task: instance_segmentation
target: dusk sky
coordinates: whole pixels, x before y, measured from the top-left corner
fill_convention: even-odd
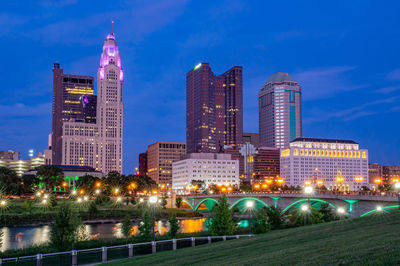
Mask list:
[[[48,135],[51,131],[52,91],[52,67],[54,62],[59,62],[65,73],[96,76],[104,39],[111,30],[111,20],[115,21],[114,31],[121,55],[124,72],[124,174],[132,173],[138,162],[138,153],[144,152],[149,144],[158,141],[185,141],[186,75],[198,62],[208,62],[216,75],[235,65],[243,66],[244,132],[258,132],[258,92],[270,75],[278,71],[289,72],[303,89],[303,137],[349,139],[360,143],[360,147],[369,149],[370,161],[385,164],[400,164],[400,2],[396,1],[237,1],[196,1],[174,0],[148,1],[84,1],[72,0],[56,1],[44,0],[40,1],[4,1],[0,13],[0,32],[2,57],[0,67],[0,150],[12,149],[20,152],[23,158],[27,158],[28,150],[32,148],[37,152],[47,148]]]

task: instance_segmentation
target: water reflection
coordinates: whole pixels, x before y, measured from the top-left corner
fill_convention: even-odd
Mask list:
[[[0,228],[0,231],[3,233],[1,238],[2,244],[0,251],[3,251],[13,249],[25,248],[34,245],[44,244],[49,241],[51,228],[48,224],[43,226],[29,227],[6,227]],[[122,231],[121,229],[123,224],[119,223],[114,224],[110,223],[111,224],[86,224],[83,228],[84,232],[83,233],[86,239],[94,239],[103,238],[107,239],[114,238],[119,238],[123,237]],[[203,218],[199,219],[187,219],[179,220],[180,226],[180,232],[185,233],[195,233],[208,230],[210,224],[209,219]],[[163,235],[168,233],[170,227],[168,222],[160,220],[155,222],[155,230],[158,234]],[[132,235],[138,235],[139,233],[138,225],[136,222],[133,226],[131,231]]]

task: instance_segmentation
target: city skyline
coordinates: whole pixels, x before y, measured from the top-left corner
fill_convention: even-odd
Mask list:
[[[124,173],[132,173],[138,164],[137,155],[145,150],[148,145],[157,141],[185,141],[185,73],[199,62],[209,62],[215,73],[221,73],[230,66],[237,65],[243,66],[243,96],[244,132],[258,132],[258,109],[257,94],[268,77],[278,71],[288,72],[302,86],[303,98],[303,137],[353,139],[369,149],[370,161],[385,164],[398,164],[400,156],[397,152],[400,142],[398,136],[400,77],[397,48],[400,40],[398,29],[389,25],[396,25],[397,19],[394,9],[365,3],[361,5],[340,3],[337,7],[327,6],[318,14],[310,7],[300,7],[292,3],[293,9],[299,8],[300,12],[289,11],[288,19],[273,25],[258,25],[256,17],[261,15],[263,9],[278,9],[284,7],[279,4],[245,3],[240,1],[211,3],[209,7],[203,4],[184,1],[175,1],[128,6],[124,12],[118,12],[122,2],[114,9],[106,3],[85,15],[82,11],[59,18],[57,14],[76,9],[80,4],[76,1],[67,1],[63,7],[52,4],[32,4],[17,10],[16,4],[10,3],[3,8],[11,13],[1,16],[0,23],[4,26],[0,33],[7,42],[1,44],[4,55],[2,68],[0,102],[1,119],[0,150],[12,149],[20,152],[22,157],[33,147],[37,153],[47,148],[47,136],[51,131],[52,65],[56,60],[62,65],[66,73],[94,76],[98,65],[99,44],[109,30],[111,20],[115,18],[120,47],[124,52],[124,68],[127,79],[124,88],[125,109],[124,154]],[[204,25],[213,21],[215,25],[211,30]],[[38,11],[54,15],[31,15]],[[342,22],[338,23],[336,14],[340,14]],[[32,42],[28,48],[22,49],[28,41]],[[320,19],[319,25],[312,24],[315,19]],[[371,16],[378,18],[372,22],[368,21]],[[15,31],[24,27],[24,34]],[[163,19],[159,18],[164,13],[169,13]],[[202,17],[202,22],[192,17]],[[192,30],[185,30],[190,23]],[[362,25],[356,21],[364,20]],[[352,13],[357,7],[357,14]],[[273,20],[277,15],[271,14]]]

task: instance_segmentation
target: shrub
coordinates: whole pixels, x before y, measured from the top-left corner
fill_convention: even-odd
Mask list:
[[[219,199],[220,204],[215,206],[213,210],[214,215],[213,218],[211,226],[211,230],[212,234],[217,235],[232,235],[236,229],[235,224],[232,217],[232,212],[229,208],[229,205],[228,205],[226,196],[224,196]]]
[[[152,219],[149,211],[146,211],[143,213],[142,220],[139,224],[139,238],[143,241],[150,241],[152,237],[152,230],[153,226],[152,223]]]
[[[169,229],[168,236],[172,237],[170,238],[175,238],[180,227],[175,213],[173,213],[171,217],[170,217],[168,221],[169,221],[170,228]]]
[[[181,197],[177,197],[175,201],[176,207],[179,208],[180,208],[183,200]]]
[[[90,201],[88,209],[89,215],[92,216],[97,213],[98,209],[96,204],[95,201]]]
[[[123,222],[122,220],[122,225],[121,229],[122,233],[123,234],[125,238],[129,238],[131,234],[132,228],[132,223],[131,218],[129,214],[127,214],[124,218]]]
[[[256,214],[255,219],[251,226],[253,227],[253,232],[257,234],[259,234],[268,232],[271,228],[271,223],[270,225],[269,217],[267,213],[264,209],[259,209]]]

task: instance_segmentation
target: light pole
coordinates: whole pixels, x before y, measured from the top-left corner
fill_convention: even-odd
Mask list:
[[[342,217],[345,213],[345,209],[342,207],[338,207],[337,210],[338,215],[339,213],[340,220]]]
[[[304,213],[304,227],[306,224],[306,212],[308,212],[308,205],[304,204],[302,205],[301,206],[301,211],[305,212]]]
[[[308,223],[311,224],[311,219],[310,215],[311,209],[310,198],[310,194],[312,194],[314,190],[312,186],[305,186],[304,188],[304,192],[307,196],[308,208],[309,208],[308,211]]]
[[[254,201],[252,200],[247,200],[246,203],[246,209],[249,213],[249,217],[248,221],[249,227],[249,234],[251,234],[251,211],[254,207]]]
[[[400,211],[400,182],[398,182],[394,184],[394,187],[397,191],[398,203],[398,207]]]
[[[149,201],[152,207],[152,240],[154,243],[155,239],[155,227],[154,229],[155,225],[155,205],[158,201],[158,200],[157,196],[150,196],[149,199]]]

